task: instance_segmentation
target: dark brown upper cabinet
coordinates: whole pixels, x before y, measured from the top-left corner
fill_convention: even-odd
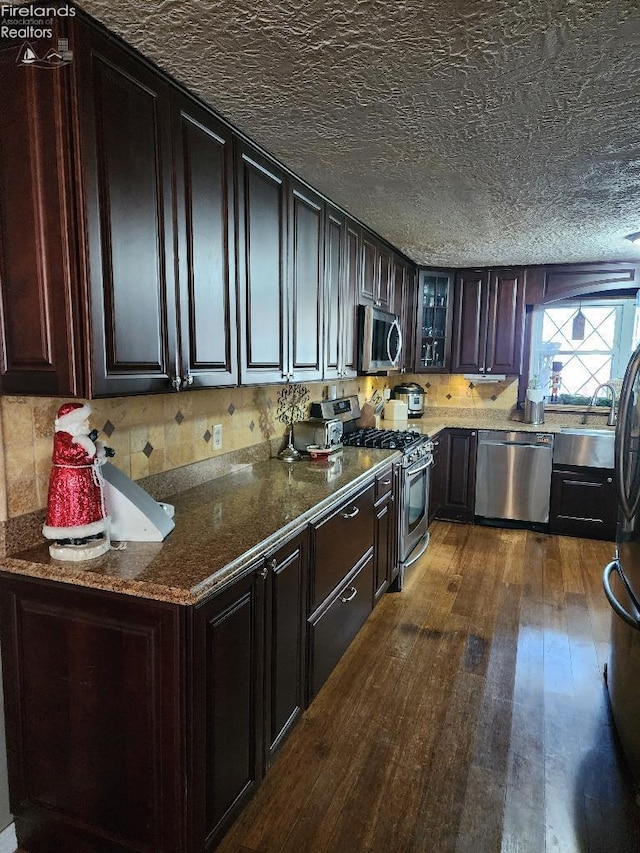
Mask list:
[[[265,159],[249,146],[240,145],[238,149],[237,169],[238,177],[238,277],[240,324],[240,375],[242,383],[282,382],[288,371],[286,344],[287,298],[286,265],[286,198],[285,175],[275,164]]]
[[[356,309],[358,294],[358,281],[360,234],[343,213],[335,208],[327,206],[325,221],[325,251],[324,268],[325,272],[324,379],[339,379],[352,378],[357,375],[356,328]]]
[[[10,72],[16,85],[7,95],[7,108],[14,119],[3,133],[0,172],[2,182],[2,289],[4,338],[2,390],[20,393],[102,396],[165,391],[187,387],[223,385],[236,382],[232,170],[230,131],[136,54],[79,15],[65,24],[74,56],[73,62],[48,74],[21,65]],[[25,224],[36,249],[17,260],[14,248],[15,229]],[[23,168],[12,176],[11,146],[25,145],[37,169]],[[28,333],[16,334],[19,320]]]
[[[374,305],[388,311],[391,309],[393,297],[393,253],[369,232],[363,231],[361,245],[361,270],[360,303]]]
[[[416,270],[414,266],[398,256],[394,256],[393,271],[393,298],[390,311],[400,317],[403,340],[403,345],[400,363],[401,369],[413,371],[413,355],[415,344],[416,287]]]
[[[289,352],[287,380],[318,380],[323,378],[323,344],[324,262],[324,202],[322,198],[304,185],[290,178],[287,183],[289,224],[288,235],[288,330],[287,338]]]
[[[238,150],[238,273],[240,320],[240,375],[242,384],[322,379],[322,329],[324,286],[324,208],[322,199],[305,186],[293,180],[272,161],[247,144],[240,144]]]
[[[172,86],[160,74],[99,31],[84,26],[78,33],[79,49],[77,98],[79,122],[79,150],[84,178],[84,205],[88,243],[86,275],[89,283],[92,353],[92,391],[98,396],[231,384],[236,383],[234,282],[233,277],[233,204],[231,135],[210,112]]]
[[[451,334],[453,319],[452,307],[454,274],[450,271],[434,270],[420,270],[418,284],[414,356],[413,367],[416,373],[449,372],[451,352]]]
[[[237,384],[237,338],[235,274],[233,145],[231,133],[209,112],[188,96],[177,93],[173,99],[176,201],[177,211],[179,274],[180,359],[183,387]]]
[[[483,269],[458,272],[455,278],[453,294],[453,321],[451,367],[451,373],[469,373],[520,374],[521,360],[525,305],[525,271],[521,269],[507,269],[493,270]]]
[[[2,120],[0,124],[0,390],[10,394],[79,395],[85,386],[80,352],[83,328],[81,320],[82,292],[75,286],[78,280],[76,241],[77,230],[70,184],[72,169],[72,132],[67,92],[72,72],[71,65],[46,71],[17,64],[16,56],[22,44],[0,52],[0,73],[2,81]]]

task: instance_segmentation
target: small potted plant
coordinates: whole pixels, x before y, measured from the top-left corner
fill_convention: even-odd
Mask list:
[[[545,390],[542,386],[539,375],[536,374],[530,377],[528,386],[526,390],[526,398],[532,402],[539,403],[543,401],[545,396]]]

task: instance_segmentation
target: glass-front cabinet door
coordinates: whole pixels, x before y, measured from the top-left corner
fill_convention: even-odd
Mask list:
[[[414,365],[415,372],[445,372],[449,371],[452,317],[450,309],[453,281],[453,273],[449,271],[439,271],[422,269],[419,273],[416,342]]]

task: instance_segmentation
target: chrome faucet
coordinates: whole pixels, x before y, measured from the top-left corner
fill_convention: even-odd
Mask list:
[[[611,383],[603,383],[598,385],[594,392],[590,403],[583,415],[582,419],[582,423],[585,424],[591,409],[595,406],[598,396],[599,391],[606,388],[609,389],[611,396],[611,405],[607,422],[607,426],[615,426],[616,422],[616,402],[615,389]]]

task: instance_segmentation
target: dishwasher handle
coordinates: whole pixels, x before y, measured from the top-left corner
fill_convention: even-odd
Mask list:
[[[484,446],[494,446],[517,447],[540,449],[548,451],[551,451],[551,445],[547,443],[525,442],[497,441],[492,440],[480,439],[478,445],[479,447]]]

